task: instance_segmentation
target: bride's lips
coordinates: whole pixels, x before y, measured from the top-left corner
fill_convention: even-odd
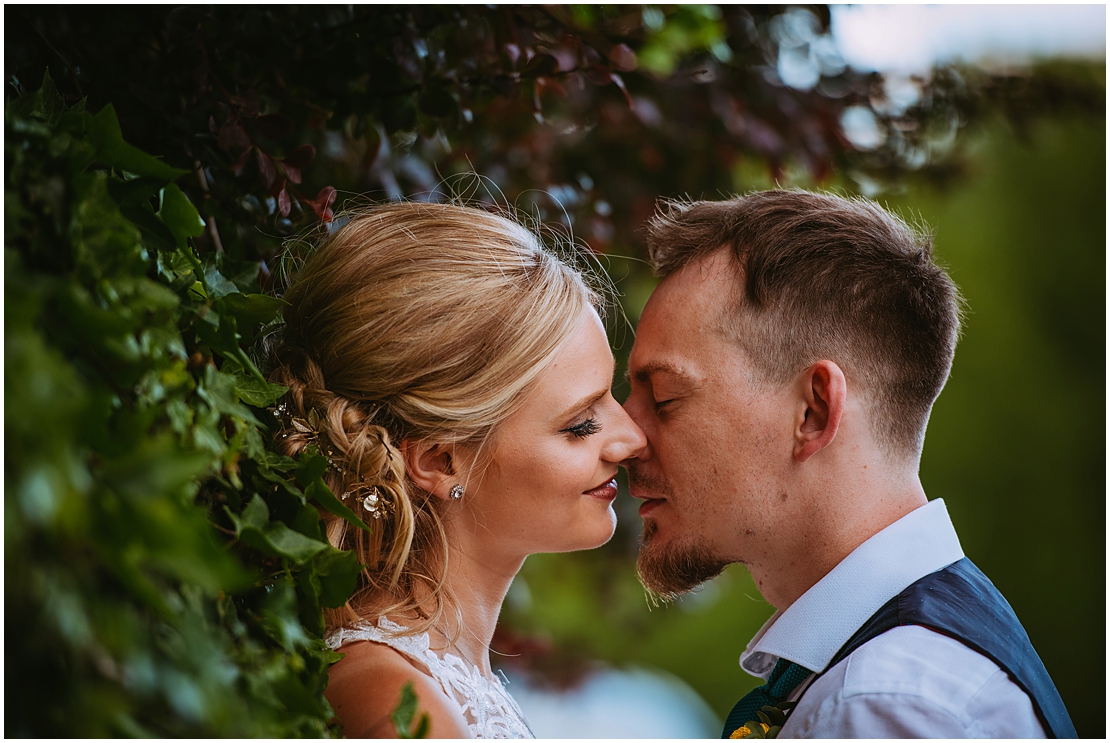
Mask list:
[[[617,484],[614,476],[607,481],[596,487],[586,491],[582,494],[604,500],[614,500],[617,494]]]

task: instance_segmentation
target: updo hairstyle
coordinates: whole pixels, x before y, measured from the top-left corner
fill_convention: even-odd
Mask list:
[[[480,452],[496,427],[517,409],[531,386],[576,328],[588,306],[601,310],[601,298],[576,268],[543,248],[538,237],[516,221],[476,208],[450,204],[390,203],[346,214],[348,221],[321,244],[296,273],[285,293],[284,328],[273,354],[270,380],[290,388],[284,402],[291,416],[318,420],[319,432],[312,437],[294,429],[275,439],[278,452],[295,458],[310,444],[326,437],[332,455],[325,481],[337,496],[357,488],[376,488],[392,511],[385,518],[371,519],[363,508],[351,507],[371,527],[368,533],[327,512],[322,512],[329,540],[337,548],[354,550],[364,567],[358,587],[344,609],[326,610],[328,629],[388,614],[405,616],[411,633],[422,632],[438,621],[450,599],[443,587],[448,557],[443,511],[449,505],[417,487],[407,476],[398,442],[406,438],[445,446],[466,445]]]

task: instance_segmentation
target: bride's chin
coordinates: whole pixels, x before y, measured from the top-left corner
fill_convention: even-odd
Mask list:
[[[591,521],[588,528],[580,522],[572,533],[565,534],[565,539],[560,540],[564,545],[560,548],[543,550],[547,552],[571,552],[595,549],[602,546],[610,541],[615,533],[616,523],[616,516],[612,509],[608,509],[609,518],[600,517],[597,521]]]
[[[616,531],[616,515],[612,508],[607,509],[609,517],[608,525],[599,529],[597,536],[589,545],[580,549],[594,549],[602,546],[611,540]]]

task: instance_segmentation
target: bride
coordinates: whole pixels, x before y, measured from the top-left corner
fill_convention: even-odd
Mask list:
[[[327,644],[344,655],[332,668],[326,694],[347,737],[397,737],[390,715],[410,681],[430,722],[429,737],[534,737],[515,702],[490,669],[489,646],[505,594],[528,554],[595,548],[613,536],[617,465],[645,447],[645,438],[609,392],[614,364],[599,316],[600,296],[576,269],[542,248],[536,236],[515,221],[474,208],[439,204],[396,203],[371,208],[353,216],[306,261],[286,293],[285,325],[271,380],[290,388],[279,410],[286,424],[278,438],[280,451],[293,457],[314,445],[330,459],[329,486],[370,528],[364,530],[324,513],[329,540],[338,548],[355,550],[365,570],[347,606],[327,612]]]

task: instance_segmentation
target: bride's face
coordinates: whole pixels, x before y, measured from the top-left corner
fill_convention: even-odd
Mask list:
[[[645,435],[610,394],[614,363],[601,321],[591,308],[583,317],[574,334],[537,381],[525,404],[499,426],[490,445],[490,465],[472,493],[465,495],[475,534],[482,549],[502,551],[510,559],[534,553],[568,551],[598,547],[611,538],[617,521],[611,505],[617,494],[615,478],[619,463],[635,454],[646,445]]]

